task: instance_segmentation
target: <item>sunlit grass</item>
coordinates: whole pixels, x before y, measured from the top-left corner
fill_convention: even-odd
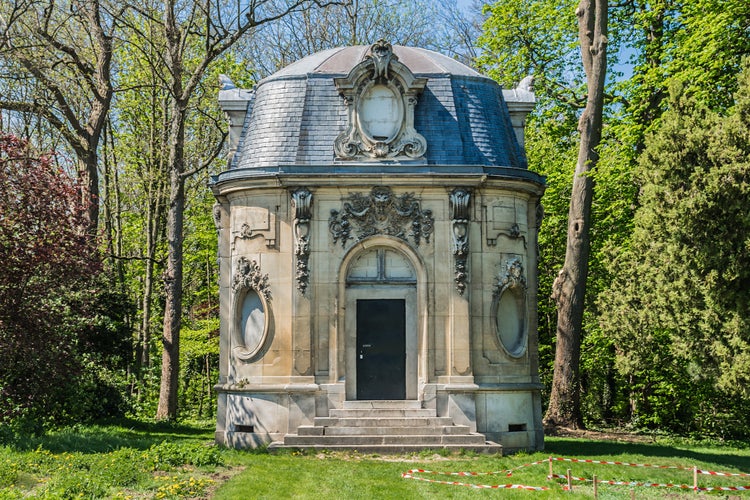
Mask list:
[[[370,498],[374,499],[473,498],[502,494],[503,498],[593,498],[593,479],[629,482],[693,485],[693,466],[703,470],[736,473],[750,473],[750,443],[699,442],[670,438],[624,442],[554,437],[546,438],[546,451],[530,454],[520,453],[506,457],[428,452],[391,456],[343,452],[309,453],[288,451],[273,455],[261,450],[226,450],[212,446],[213,422],[190,425],[158,424],[130,421],[112,425],[74,427],[39,438],[20,440],[0,448],[0,500],[27,498],[67,498],[164,499],[201,498],[232,499],[241,498],[266,499],[289,498],[307,499]],[[681,489],[598,484],[598,498],[631,498],[631,489],[638,498],[696,498],[696,492]],[[565,491],[566,479],[549,480],[549,456],[683,467],[669,469],[597,464],[552,460],[554,474],[587,478],[585,482],[573,481],[573,493]],[[697,476],[699,487],[750,486],[750,477]],[[735,497],[750,498],[749,491],[700,492],[704,497],[719,498]],[[488,473],[483,475],[411,474],[420,480],[402,478],[403,473],[415,469],[446,473]],[[510,489],[483,491],[477,487],[510,485],[546,488],[542,491]],[[473,486],[444,484],[440,482],[458,482]]]

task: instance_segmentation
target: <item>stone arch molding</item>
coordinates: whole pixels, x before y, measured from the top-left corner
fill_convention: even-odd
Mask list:
[[[427,82],[427,78],[417,78],[393,53],[391,44],[382,39],[371,46],[364,60],[353,68],[346,77],[333,79],[335,84],[347,107],[347,128],[335,140],[334,149],[337,160],[400,160],[426,162],[424,156],[427,146],[425,138],[414,129],[414,109]]]
[[[249,260],[243,256],[239,258],[236,271],[232,281],[232,288],[234,299],[233,312],[231,325],[233,346],[232,350],[234,357],[245,362],[253,361],[259,357],[267,343],[271,322],[271,311],[269,306],[270,292],[267,274],[262,274],[259,266],[255,260]]]

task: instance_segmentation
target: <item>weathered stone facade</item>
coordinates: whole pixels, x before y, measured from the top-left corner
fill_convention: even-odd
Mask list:
[[[220,93],[220,102],[230,118],[230,168],[213,179],[219,237],[221,345],[216,441],[238,447],[272,443],[325,443],[327,419],[342,411],[402,400],[415,416],[421,410],[485,439],[510,448],[543,448],[537,356],[537,240],[543,179],[528,170],[521,145],[523,120],[533,104],[533,94],[523,89],[507,92],[513,116],[497,84],[448,58],[429,51],[378,43],[373,46],[335,49],[310,56],[260,82],[253,92],[229,88]],[[459,438],[414,443],[460,443]],[[304,431],[311,439],[294,441]]]

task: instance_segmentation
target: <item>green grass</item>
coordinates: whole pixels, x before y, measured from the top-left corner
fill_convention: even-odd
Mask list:
[[[574,483],[573,495],[563,490],[564,480],[548,481],[549,463],[517,468],[509,478],[505,473],[477,476],[446,476],[430,474],[417,474],[422,478],[443,481],[456,481],[476,485],[518,484],[550,488],[545,491],[529,491],[513,489],[488,490],[404,479],[400,475],[411,469],[450,472],[498,472],[516,468],[528,463],[545,460],[550,456],[665,465],[677,465],[724,472],[750,472],[750,449],[739,442],[734,446],[673,440],[649,444],[620,443],[561,438],[548,438],[546,452],[502,457],[463,455],[445,457],[420,454],[413,456],[387,457],[335,453],[311,455],[295,454],[266,455],[232,452],[231,462],[247,467],[242,473],[219,487],[214,498],[218,500],[246,497],[260,499],[291,498],[302,499],[361,498],[375,499],[474,498],[502,494],[504,498],[593,498],[593,483]],[[693,470],[680,470],[586,464],[553,461],[553,473],[564,475],[569,467],[573,476],[607,480],[693,484]],[[700,498],[692,491],[676,489],[598,485],[599,498],[631,498],[631,489],[635,489],[636,498]],[[700,475],[699,486],[750,486],[750,477],[736,478],[721,478]],[[750,498],[750,492],[714,492],[701,494],[707,497],[725,498],[729,495]]]
[[[76,498],[184,498],[200,496],[216,484],[210,476],[223,461],[222,451],[211,445],[212,429],[208,423],[193,426],[187,425],[151,424],[127,420],[117,425],[77,427],[55,432],[41,438],[18,439],[9,445],[0,448],[0,500],[27,498],[61,499]]]
[[[549,456],[691,467],[724,472],[750,472],[750,443],[701,442],[663,438],[634,443],[553,437],[546,440],[546,449],[543,453],[519,454],[506,457],[423,453],[390,457],[353,453],[316,453],[285,452],[274,455],[258,450],[223,450],[212,446],[213,422],[190,425],[171,425],[128,421],[110,425],[78,427],[64,430],[40,438],[21,440],[0,448],[0,499],[48,498],[180,499],[184,498],[249,499],[350,499],[484,498],[489,495],[511,498],[593,498],[592,483],[574,483],[573,494],[563,491],[563,480],[547,481],[549,462],[522,468],[527,463],[546,460]],[[568,468],[574,476],[607,480],[693,484],[692,470],[659,469],[552,461],[554,474],[564,474]],[[689,490],[599,485],[599,498],[631,498],[631,489],[635,490],[636,498],[750,498],[750,492],[715,492],[696,494]],[[547,491],[487,490],[401,478],[410,469],[450,472],[499,472],[514,469],[513,475],[452,476],[414,474],[418,477],[432,480],[455,481],[477,485],[517,484],[545,487]],[[700,475],[699,486],[749,486],[750,477],[733,478]]]

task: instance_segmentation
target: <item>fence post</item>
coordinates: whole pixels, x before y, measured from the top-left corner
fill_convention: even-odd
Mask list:
[[[698,492],[698,470],[697,466],[693,466],[693,488],[696,493]]]
[[[595,500],[597,497],[598,499],[598,480],[596,475],[593,475],[593,492]]]

